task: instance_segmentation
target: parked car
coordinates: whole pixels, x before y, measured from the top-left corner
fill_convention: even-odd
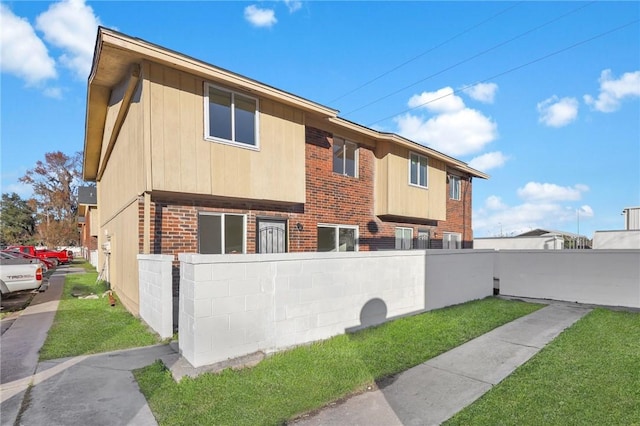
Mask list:
[[[35,256],[42,259],[46,259],[52,262],[57,266],[59,264],[67,264],[71,262],[72,258],[69,257],[67,250],[63,250],[57,251],[42,249],[37,249],[33,246],[9,246],[8,249],[18,251]]]
[[[28,259],[16,258],[4,252],[0,252],[0,294],[4,295],[10,293],[18,291],[38,289],[42,285],[43,275],[42,268],[39,263],[30,263]]]
[[[27,259],[31,260],[31,263],[40,263],[43,269],[43,274],[51,270],[55,269],[56,265],[51,260],[43,258],[39,258],[23,252],[12,250],[2,250],[2,254],[3,253],[19,258]]]

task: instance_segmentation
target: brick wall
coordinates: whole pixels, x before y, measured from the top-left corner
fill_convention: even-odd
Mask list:
[[[473,237],[471,217],[472,211],[471,207],[472,203],[472,184],[468,177],[461,177],[460,182],[460,200],[454,200],[449,198],[450,182],[447,183],[447,202],[446,206],[447,212],[447,220],[439,223],[436,231],[438,235],[438,239],[442,242],[442,232],[453,232],[461,234],[462,238],[462,248],[473,248]]]

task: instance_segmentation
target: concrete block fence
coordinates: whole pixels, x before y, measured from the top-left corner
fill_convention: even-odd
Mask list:
[[[175,256],[167,255],[137,255],[139,274],[139,309],[140,317],[155,331],[163,338],[170,338],[173,334],[173,314],[172,291],[172,262]]]
[[[568,250],[558,251],[526,250],[497,251],[496,262],[500,265],[496,267],[499,282],[500,294],[525,297],[558,300],[591,304],[640,308],[640,250]]]
[[[183,357],[196,367],[259,351],[272,352],[297,345],[328,338],[352,330],[381,323],[389,319],[487,296],[493,293],[493,264],[485,259],[493,253],[469,253],[465,258],[475,266],[461,269],[447,251],[440,251],[429,261],[426,251],[410,251],[341,253],[300,253],[261,255],[214,255],[180,254],[181,268],[179,311],[179,346]],[[427,277],[431,268],[437,278],[431,286]]]

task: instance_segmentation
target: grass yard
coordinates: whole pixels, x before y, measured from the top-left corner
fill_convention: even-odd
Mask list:
[[[239,371],[226,370],[219,374],[205,374],[195,379],[186,378],[177,384],[160,362],[133,372],[156,418],[161,425],[198,424],[235,425],[280,424],[297,415],[321,407],[334,400],[363,390],[377,380],[403,371],[514,319],[539,309],[542,305],[488,298],[481,300],[401,319],[373,328],[280,353],[266,359],[255,367]]]
[[[106,284],[102,282],[96,283],[97,273],[93,272],[67,275],[63,292],[55,318],[44,345],[40,352],[40,360],[51,359],[110,351],[154,344],[160,341],[159,337],[148,330],[146,326],[138,319],[134,317],[117,301],[114,307],[110,306],[107,296],[94,299],[82,299],[75,296],[95,294],[101,296],[107,289]]]
[[[620,312],[597,308],[564,332],[527,363],[473,404],[448,421],[445,425],[508,425],[531,424],[558,425],[640,425],[640,313]]]

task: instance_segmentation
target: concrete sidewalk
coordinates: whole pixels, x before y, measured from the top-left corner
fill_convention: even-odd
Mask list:
[[[38,363],[38,354],[53,320],[63,288],[64,274],[51,276],[49,289],[35,297],[32,303],[2,336],[0,424],[5,425],[23,424],[28,425],[156,425],[156,421],[132,374],[132,370],[146,366],[159,359],[176,361],[179,357],[170,345],[159,345],[94,355],[60,359]],[[308,425],[420,425],[439,424],[475,400],[529,359],[563,330],[587,313],[591,308],[573,304],[551,302],[549,306],[498,328],[465,344],[379,384],[379,390],[358,395],[338,405],[321,410],[316,415],[298,420],[293,423]]]
[[[361,394],[347,400],[343,403],[326,408],[311,416],[293,422],[297,425],[438,425],[477,399],[523,364],[564,330],[592,309],[578,305],[552,302],[548,306],[496,329],[426,362],[402,373],[379,385],[379,389]]]
[[[66,268],[50,276],[48,290],[35,296],[31,303],[1,337],[0,394],[0,425],[32,425],[157,425],[156,421],[139,389],[131,371],[151,364],[156,360],[175,352],[166,344],[88,356],[59,359],[38,363],[38,355],[53,321],[63,289],[65,275],[76,271]]]

